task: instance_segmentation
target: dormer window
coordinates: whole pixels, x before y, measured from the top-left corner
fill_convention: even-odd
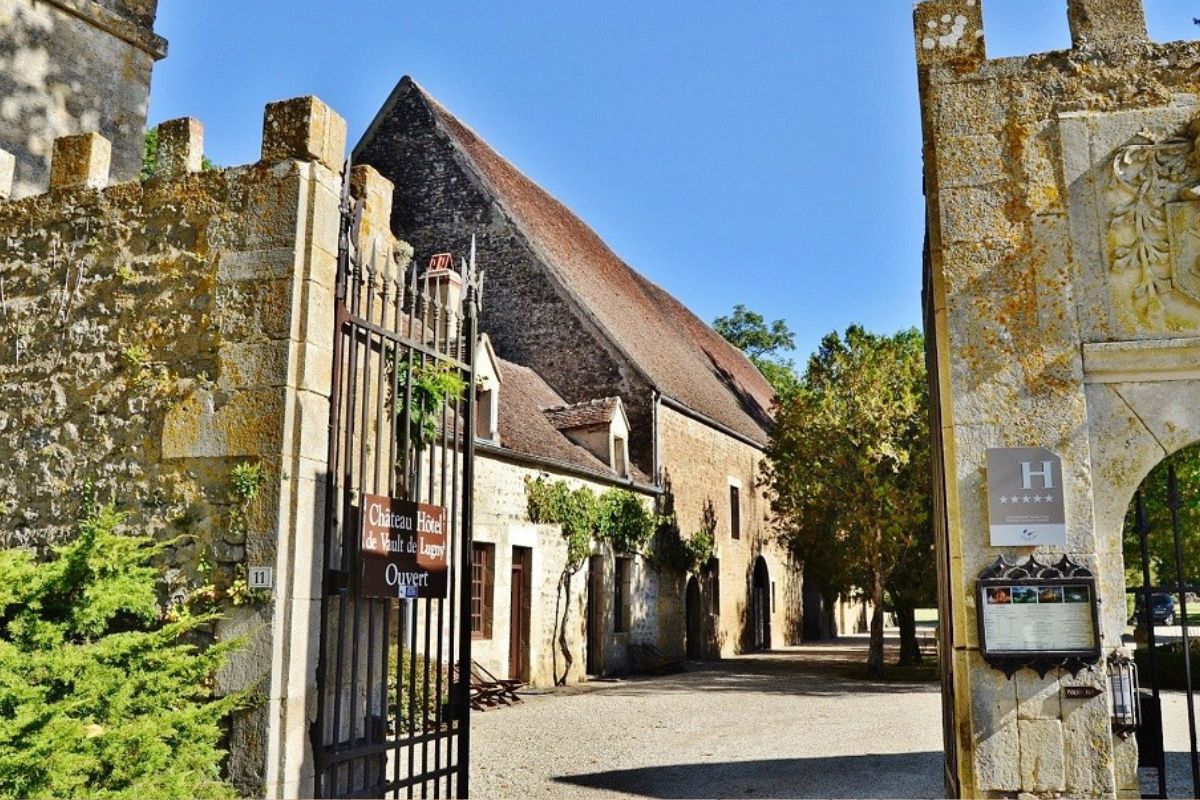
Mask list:
[[[477,438],[496,441],[497,437],[497,399],[495,390],[479,387],[476,391],[476,430],[475,434]]]
[[[625,439],[621,437],[613,436],[612,459],[612,466],[617,475],[624,477],[628,477],[627,454],[627,445]]]
[[[475,438],[501,445],[499,433],[499,394],[502,380],[497,359],[486,335],[481,335],[476,352],[475,417]]]
[[[629,476],[628,441],[629,427],[621,399],[617,397],[607,397],[580,403],[543,409],[547,419],[573,442],[587,450],[606,467],[622,478]]]

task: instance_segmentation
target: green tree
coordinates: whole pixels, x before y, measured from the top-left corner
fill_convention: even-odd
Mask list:
[[[776,320],[768,325],[762,315],[749,310],[744,304],[737,304],[730,315],[716,318],[713,325],[715,331],[746,354],[773,387],[781,403],[795,392],[798,381],[794,362],[782,354],[793,349],[795,345],[794,333],[789,329],[784,320]]]
[[[922,336],[915,328],[885,337],[852,325],[843,336],[829,333],[811,358],[790,403],[780,407],[768,453],[766,476],[772,492],[772,507],[785,540],[804,563],[805,575],[831,594],[859,590],[873,603],[867,671],[877,677],[883,671],[883,615],[891,587],[892,603],[909,611],[921,596],[919,574],[931,583],[931,518],[928,405]]]
[[[1149,525],[1148,546],[1152,584],[1167,585],[1177,582],[1176,559],[1171,513],[1167,501],[1168,469],[1173,465],[1176,470],[1180,500],[1179,523],[1185,580],[1194,580],[1200,573],[1200,445],[1192,445],[1171,455],[1156,465],[1142,482],[1141,489]],[[1136,528],[1135,503],[1131,502],[1125,521],[1123,539],[1127,586],[1138,587],[1143,585],[1140,539]],[[1200,610],[1189,607],[1190,614]]]
[[[143,148],[141,160],[140,179],[146,181],[153,177],[158,157],[158,128],[151,128],[144,131]],[[204,171],[216,169],[216,165],[206,156],[202,156],[201,164]]]
[[[233,797],[233,790],[220,778],[222,719],[242,702],[242,697],[213,698],[212,679],[231,645],[199,648],[188,640],[214,620],[213,615],[195,616],[177,608],[168,622],[158,601],[158,571],[149,562],[164,547],[146,538],[118,533],[123,518],[109,506],[94,511],[80,523],[76,537],[43,562],[23,550],[0,551],[0,797]]]

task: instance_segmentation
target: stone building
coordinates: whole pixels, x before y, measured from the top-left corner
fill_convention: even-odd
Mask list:
[[[716,512],[716,559],[703,574],[680,580],[672,592],[658,592],[656,644],[664,653],[683,655],[687,628],[705,640],[693,653],[724,654],[781,644],[799,638],[799,577],[783,550],[774,543],[759,470],[768,436],[772,389],[750,361],[668,294],[629,267],[579,218],[521,173],[408,77],[399,83],[354,151],[354,162],[370,164],[395,183],[392,228],[422,253],[441,246],[465,251],[474,235],[488,272],[482,325],[500,357],[532,370],[569,405],[611,396],[620,397],[630,432],[621,452],[627,448],[629,464],[662,485],[685,534],[702,529],[706,506]]]
[[[537,687],[582,680],[587,676],[628,672],[634,665],[628,657],[628,645],[656,641],[659,622],[656,599],[661,581],[671,581],[639,556],[616,555],[609,546],[598,546],[564,589],[559,583],[567,563],[567,547],[560,526],[529,523],[526,480],[565,481],[574,489],[586,487],[598,496],[611,489],[633,490],[651,508],[659,490],[623,456],[628,430],[619,396],[570,406],[533,370],[498,358],[484,335],[476,362],[480,395],[480,413],[476,439],[474,558],[473,658],[496,676],[517,678]],[[556,617],[565,618],[566,641],[572,660],[568,668],[556,635]]]
[[[935,416],[935,512],[939,549],[941,644],[948,791],[955,797],[1140,797],[1137,739],[1115,734],[1108,658],[1122,647],[1127,612],[1122,530],[1134,492],[1156,463],[1200,439],[1200,294],[1196,242],[1200,172],[1200,43],[1150,41],[1141,0],[1070,0],[1065,4],[1073,43],[1068,51],[989,60],[980,0],[926,0],[915,7],[915,37],[923,120],[928,242],[925,264],[925,310]],[[1100,659],[1077,671],[1018,669],[1010,678],[983,659],[977,577],[1000,557],[1023,562],[1031,554],[1047,565],[1067,555],[1095,576]],[[987,448],[1043,447],[1061,458],[1066,542],[1031,546],[994,545],[989,538]]]
[[[71,534],[85,484],[130,513],[129,525],[149,535],[180,539],[167,555],[170,589],[181,593],[211,578],[229,603],[214,636],[245,639],[217,678],[218,691],[252,690],[262,701],[234,715],[228,776],[247,795],[311,796],[314,784],[313,740],[323,584],[336,280],[346,122],[313,97],[270,104],[264,116],[261,159],[252,165],[204,170],[202,125],[188,118],[162,123],[154,175],[138,182],[150,70],[166,44],[153,34],[153,0],[0,0],[0,395],[0,546],[46,549]],[[474,232],[490,275],[480,352],[476,477],[477,660],[491,671],[543,684],[555,679],[554,620],[565,547],[559,528],[528,523],[525,478],[559,479],[600,492],[620,487],[650,505],[673,507],[686,534],[714,519],[717,557],[697,576],[676,575],[599,546],[572,580],[565,638],[574,658],[566,680],[631,670],[630,644],[652,645],[668,655],[716,655],[786,642],[798,631],[799,578],[772,539],[758,476],[769,423],[770,388],[748,361],[667,294],[621,263],[586,226],[508,165],[410,83],[404,82],[365,141],[377,144],[405,98],[416,112],[411,149],[376,161],[409,184],[398,190],[366,163],[352,171],[349,191],[362,202],[355,235],[372,242],[372,259],[404,271],[413,252],[392,230],[413,236],[422,254],[465,248]],[[234,602],[230,588],[252,569],[271,569],[272,587]],[[252,502],[237,499],[234,469],[255,465],[263,481]]]
[[[158,0],[0,0],[0,147],[16,159],[0,163],[0,175],[16,168],[12,192],[17,198],[44,191],[49,185],[52,144],[57,137],[93,132],[100,133],[111,145],[111,175],[120,182],[132,179],[139,173],[153,63],[166,55],[167,43],[153,31]]]

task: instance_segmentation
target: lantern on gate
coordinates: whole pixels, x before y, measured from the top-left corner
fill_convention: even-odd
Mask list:
[[[1127,653],[1121,650],[1114,650],[1107,660],[1110,684],[1112,728],[1117,735],[1126,738],[1137,731],[1141,723],[1141,714],[1137,666]]]

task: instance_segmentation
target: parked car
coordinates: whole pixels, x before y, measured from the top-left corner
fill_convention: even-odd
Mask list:
[[[1169,594],[1152,594],[1150,604],[1150,613],[1152,621],[1156,624],[1174,626],[1176,619],[1176,602],[1175,597]],[[1139,594],[1135,607],[1134,617],[1129,621],[1136,626],[1144,621],[1143,596]]]

